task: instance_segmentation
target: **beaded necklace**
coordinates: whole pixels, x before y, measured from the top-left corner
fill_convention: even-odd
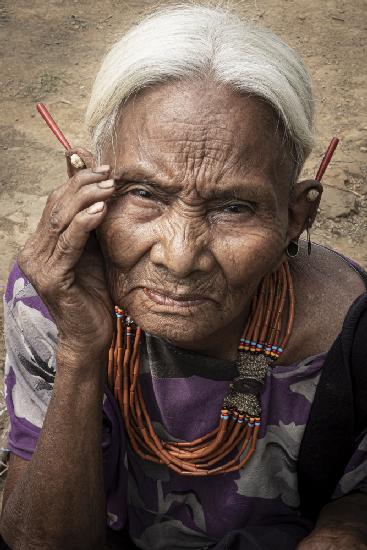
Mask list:
[[[256,450],[256,444],[261,423],[261,408],[259,396],[263,388],[270,364],[281,355],[287,344],[293,328],[295,304],[294,289],[288,262],[284,262],[277,272],[266,275],[261,282],[251,304],[251,312],[238,348],[237,366],[238,374],[230,385],[230,390],[223,402],[218,427],[205,435],[189,442],[166,441],[159,438],[154,429],[147,410],[139,381],[141,328],[136,326],[125,310],[116,306],[117,328],[112,341],[109,353],[108,370],[108,383],[116,398],[123,416],[125,428],[132,448],[141,458],[157,463],[166,464],[169,468],[182,475],[195,476],[207,476],[236,471],[243,467]],[[283,316],[286,300],[288,304],[287,318]]]

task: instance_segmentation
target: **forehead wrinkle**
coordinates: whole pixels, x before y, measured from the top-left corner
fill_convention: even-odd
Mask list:
[[[226,170],[228,165],[236,165],[238,161],[235,157],[237,151],[230,132],[226,132],[225,136],[219,136],[210,128],[202,126],[199,131],[189,132],[184,137],[178,136],[171,137],[165,136],[166,139],[162,139],[160,153],[168,153],[168,163],[172,164],[172,168],[175,173],[175,177],[179,176],[176,169],[178,168],[182,179],[186,181],[191,179],[197,181],[219,179]],[[165,141],[169,147],[164,147]]]
[[[206,199],[222,193],[228,194],[235,188],[234,196],[247,186],[252,189],[255,187],[259,190],[256,194],[259,195],[265,181],[267,187],[271,189],[273,183],[266,174],[262,178],[258,172],[252,170],[253,166],[248,164],[244,165],[241,158],[233,154],[227,161],[216,166],[218,172],[208,175],[208,170],[203,174],[193,174],[193,170],[187,167],[187,158],[181,160],[175,155],[174,161],[166,155],[154,156],[149,159],[140,159],[116,170],[112,177],[123,182],[135,181],[140,182],[154,182],[171,192],[193,192]],[[195,157],[190,159],[193,166],[196,161]],[[252,195],[256,193],[251,190]]]
[[[173,135],[165,135],[161,137],[155,137],[154,141],[160,142],[160,152],[167,153],[177,157],[194,158],[212,157],[213,159],[219,155],[223,156],[235,147],[233,141],[217,134],[209,135],[213,133],[207,128],[194,133],[189,132],[184,136],[172,134]]]
[[[197,159],[197,152],[192,156],[190,147],[187,151],[163,153],[160,147],[159,155],[151,154],[146,156],[139,153],[136,160],[116,171],[113,177],[127,181],[131,178],[135,181],[146,181],[155,182],[170,192],[177,193],[182,192],[186,195],[201,197],[205,200],[219,195],[222,191],[226,193],[233,188],[233,182],[240,182],[235,184],[236,190],[240,195],[241,189],[246,187],[246,183],[259,182],[259,190],[256,194],[259,199],[264,198],[260,181],[267,182],[268,190],[264,193],[275,193],[273,177],[269,177],[266,169],[270,161],[266,162],[261,176],[252,158],[249,163],[235,151],[231,151],[228,159],[218,159],[225,162],[218,162],[216,155],[217,148],[214,149],[214,155],[206,154],[202,159],[202,152]],[[211,160],[211,166],[204,163]],[[185,158],[180,158],[183,153]],[[251,191],[252,196],[256,193]],[[151,148],[147,147],[147,152]],[[212,169],[215,164],[215,170]]]
[[[188,142],[192,144],[203,144],[203,148],[206,143],[216,144],[220,147],[224,146],[240,149],[243,156],[264,157],[258,152],[263,148],[264,138],[270,138],[274,145],[273,149],[277,149],[279,144],[278,126],[279,120],[273,121],[274,114],[261,106],[255,104],[255,112],[250,111],[244,119],[236,108],[222,111],[216,106],[204,103],[204,112],[197,112],[197,105],[193,105],[194,112],[184,113],[181,120],[175,112],[170,118],[165,112],[160,112],[158,117],[148,117],[154,129],[151,133],[157,140],[156,128],[160,134],[159,141],[169,143],[174,142],[178,144]],[[257,127],[259,123],[258,115],[261,115],[262,132],[254,131],[254,123]],[[199,120],[192,120],[195,115]],[[204,123],[200,120],[205,116]],[[246,124],[241,124],[241,120]]]
[[[204,174],[210,171],[215,172],[210,175],[210,180],[214,177],[219,180],[227,173],[237,169],[247,172],[255,167],[268,176],[270,172],[273,177],[278,175],[278,166],[274,167],[275,157],[274,153],[277,148],[274,142],[274,152],[267,155],[261,154],[258,140],[248,139],[244,140],[244,136],[225,129],[226,136],[219,137],[213,132],[213,128],[202,126],[196,134],[200,132],[200,136],[190,135],[183,137],[165,135],[161,137],[154,136],[154,140],[160,142],[160,154],[164,153],[168,154],[168,161],[172,166],[172,168],[181,166],[184,171],[184,177],[187,178],[191,172],[197,172],[204,168]],[[196,180],[201,174],[191,174]],[[191,126],[197,129],[198,125],[192,122]],[[178,173],[174,170],[172,176],[177,177]],[[148,152],[151,147],[144,147]],[[166,142],[168,147],[163,146]]]
[[[216,101],[212,104],[210,94],[207,102],[202,94],[186,102],[182,89],[178,88],[177,98],[183,97],[183,104],[180,100],[177,108],[174,100],[175,94],[158,96],[156,91],[149,91],[139,107],[133,102],[132,109],[128,107],[125,129],[131,136],[130,151],[136,159],[147,161],[156,167],[155,171],[160,180],[196,188],[203,193],[205,187],[210,188],[232,173],[235,180],[243,173],[250,177],[252,171],[258,177],[270,180],[273,185],[284,178],[285,168],[279,166],[279,138],[277,129],[278,121],[274,124],[273,113],[263,105],[250,100],[250,110],[242,108],[242,97],[240,105],[233,105],[221,98],[220,104]]]
[[[228,128],[228,124],[220,123],[220,118],[221,119],[229,120],[228,114],[218,114],[217,117],[219,120],[212,120],[207,117],[204,123],[198,120],[193,121],[189,117],[182,120],[162,117],[155,122],[155,126],[159,129],[162,129],[165,133],[168,129],[168,133],[170,133],[172,129],[177,130],[178,128],[180,132],[186,131],[186,136],[182,139],[187,139],[187,132],[201,133],[207,135],[210,130],[221,131],[232,136],[233,132]]]
[[[179,184],[177,178],[172,179],[164,175],[162,171],[154,170],[154,167],[141,164],[127,166],[114,174],[114,178],[120,181],[122,184],[135,181],[138,182],[158,185],[163,190],[175,194],[183,194],[186,198],[208,200],[217,199],[228,200],[232,198],[251,200],[264,203],[264,199],[267,195],[266,203],[272,203],[276,201],[276,193],[271,181],[265,178],[260,182],[258,177],[251,177],[251,173],[247,171],[245,176],[241,177],[239,173],[235,174],[231,178],[229,174],[223,175],[215,181],[205,182],[205,185],[195,184],[187,185],[188,182],[182,181]]]

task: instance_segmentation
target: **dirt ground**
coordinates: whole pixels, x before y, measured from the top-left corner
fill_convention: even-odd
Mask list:
[[[0,114],[1,135],[0,240],[1,246],[0,283],[3,290],[9,268],[16,253],[34,229],[49,192],[65,180],[63,150],[35,111],[35,102],[45,102],[72,144],[88,144],[88,139],[82,123],[92,81],[104,52],[140,16],[155,5],[166,5],[174,2],[151,2],[147,0],[46,0],[0,0],[0,19],[2,63],[0,93],[2,108]],[[262,0],[244,1],[230,2],[246,17],[271,28],[303,55],[313,78],[316,108],[316,147],[304,170],[304,176],[314,176],[323,153],[332,137],[337,135],[342,141],[323,180],[325,191],[320,212],[312,234],[313,240],[334,247],[367,267],[367,114],[366,104],[367,13],[365,0]],[[0,401],[0,431],[6,429],[6,413]],[[1,343],[0,360],[5,355]]]

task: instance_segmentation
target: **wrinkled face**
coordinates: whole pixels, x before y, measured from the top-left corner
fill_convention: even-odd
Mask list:
[[[240,336],[251,299],[262,277],[277,267],[283,258],[287,242],[289,188],[292,166],[277,131],[277,120],[271,109],[258,99],[240,96],[226,89],[207,83],[172,83],[146,90],[122,109],[116,133],[116,141],[103,155],[102,162],[112,165],[117,187],[114,199],[109,203],[107,216],[98,232],[107,267],[111,295],[116,304],[127,307],[131,316],[145,331],[168,339],[179,345],[196,349],[209,349],[217,344]]]

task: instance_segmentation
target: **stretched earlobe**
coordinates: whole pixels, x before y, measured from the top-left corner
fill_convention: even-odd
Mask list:
[[[286,251],[286,253],[289,258],[293,258],[297,256],[299,252],[299,245],[298,241],[292,240],[291,240],[288,245]]]
[[[288,238],[290,242],[298,240],[303,231],[307,230],[308,249],[308,253],[311,254],[311,248],[310,229],[316,217],[322,194],[323,188],[321,184],[315,180],[304,180],[297,183],[293,190],[293,194],[290,200],[289,207],[289,217]],[[297,255],[295,246],[291,244],[288,256],[293,257]]]
[[[310,257],[311,253],[311,248],[312,246],[310,236],[310,230],[312,225],[312,221],[311,217],[308,217],[307,221],[307,225],[306,229],[307,233],[307,240],[308,254]]]

